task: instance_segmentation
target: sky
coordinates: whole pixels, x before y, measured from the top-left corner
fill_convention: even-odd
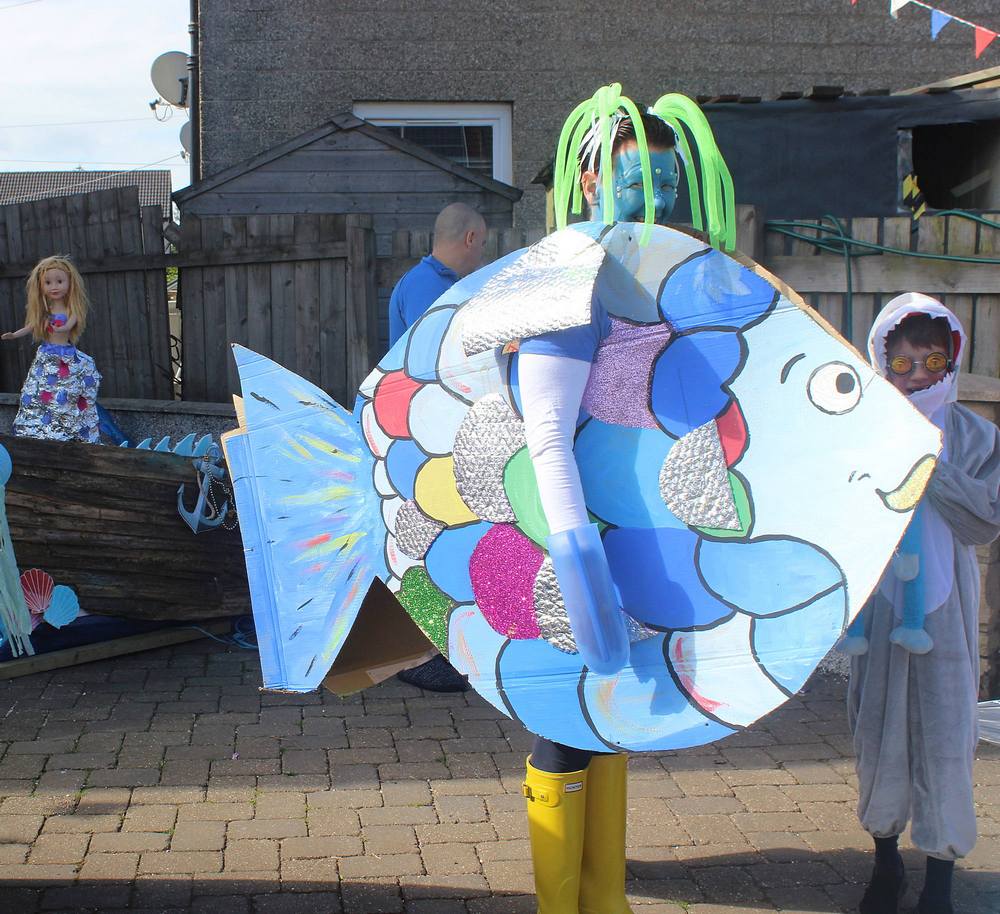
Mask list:
[[[0,57],[0,170],[128,170],[156,163],[155,168],[171,168],[174,191],[189,184],[188,164],[181,157],[180,129],[187,120],[186,110],[159,108],[158,115],[170,114],[168,121],[159,122],[148,104],[158,96],[149,76],[152,61],[164,51],[189,51],[189,0],[0,0],[0,35],[3,39]]]

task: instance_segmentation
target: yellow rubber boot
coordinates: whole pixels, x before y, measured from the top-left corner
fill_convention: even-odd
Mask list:
[[[625,896],[625,854],[627,795],[627,756],[623,754],[593,756],[587,770],[586,822],[580,887],[579,914],[633,914]]]
[[[526,776],[522,788],[526,803],[535,882],[538,914],[578,914],[587,789],[587,770],[565,773],[548,773],[535,768],[526,761]]]

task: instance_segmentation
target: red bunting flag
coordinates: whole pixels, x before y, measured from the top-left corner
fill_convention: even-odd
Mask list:
[[[988,46],[998,37],[998,33],[980,26],[975,26],[975,57],[978,59]]]

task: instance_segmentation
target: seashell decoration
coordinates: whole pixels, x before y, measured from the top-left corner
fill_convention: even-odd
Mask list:
[[[38,568],[27,570],[20,575],[20,580],[26,603],[33,616],[41,617],[48,608],[51,600],[54,586],[54,580],[50,575]]]
[[[79,600],[75,592],[69,587],[65,585],[56,585],[53,590],[50,603],[44,614],[44,620],[50,625],[58,629],[70,624],[79,616],[80,612]]]

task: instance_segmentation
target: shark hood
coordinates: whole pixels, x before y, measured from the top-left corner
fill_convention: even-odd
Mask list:
[[[957,378],[966,349],[967,339],[961,323],[951,310],[935,299],[921,293],[908,292],[895,297],[886,304],[876,318],[869,334],[868,343],[869,356],[872,364],[884,378],[887,374],[886,340],[889,333],[908,317],[918,314],[927,314],[935,318],[946,318],[951,329],[953,369],[934,385],[909,397],[910,401],[929,419],[944,405],[957,400]]]

